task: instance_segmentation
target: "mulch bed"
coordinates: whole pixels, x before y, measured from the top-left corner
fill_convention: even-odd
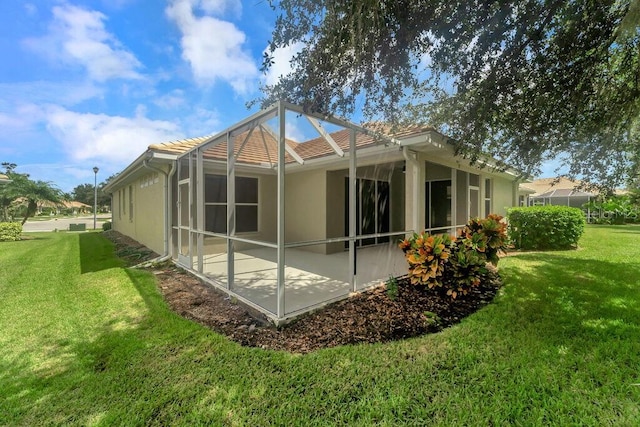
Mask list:
[[[437,332],[456,323],[493,300],[501,283],[497,272],[490,273],[490,279],[467,294],[454,300],[438,292],[426,291],[411,285],[406,279],[399,279],[397,297],[390,298],[384,285],[355,295],[311,313],[306,314],[279,328],[267,323],[253,311],[171,263],[166,263],[149,268],[157,277],[159,289],[172,310],[183,317],[197,322],[245,346],[287,351],[295,353],[305,353],[319,349],[349,344],[384,342]],[[116,246],[116,253],[144,252],[146,248],[133,240],[115,231],[109,231],[104,233]],[[154,258],[155,254],[151,252],[135,258],[135,262],[124,260],[132,265]]]

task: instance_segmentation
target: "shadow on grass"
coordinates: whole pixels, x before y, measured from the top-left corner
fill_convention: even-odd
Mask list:
[[[221,371],[245,350],[196,324],[184,320],[170,311],[155,286],[154,277],[146,271],[126,269],[129,279],[144,301],[146,306],[143,315],[124,315],[100,325],[91,339],[45,343],[47,359],[56,363],[31,364],[29,354],[20,355],[14,364],[0,358],[0,425],[39,425],[44,419],[51,425],[146,425],[150,424],[169,425],[181,416],[174,403],[183,401],[195,406],[208,388],[183,378],[174,378],[175,372],[187,376],[192,374],[205,378],[212,376],[206,369],[200,367],[198,360],[210,358],[214,352],[217,356],[213,364],[214,372]],[[211,414],[210,425],[224,425],[227,414],[235,408],[230,404]],[[232,378],[221,382],[224,388],[231,388],[236,384]],[[86,236],[84,244],[93,244],[92,236]]]
[[[114,256],[114,248],[112,243],[107,239],[102,236],[100,232],[77,233],[79,245],[81,272],[82,274],[104,270],[117,267],[122,267],[123,263]]]
[[[532,331],[541,338],[547,337],[566,340],[570,336],[625,338],[640,339],[640,265],[636,263],[614,263],[602,260],[584,259],[576,259],[556,251],[553,255],[541,253],[523,253],[516,256],[519,260],[501,270],[507,286],[505,290],[506,298],[515,302],[513,316],[522,324],[540,325]]]

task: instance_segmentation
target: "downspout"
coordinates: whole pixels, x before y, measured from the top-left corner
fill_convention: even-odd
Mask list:
[[[403,146],[401,151],[407,163],[412,163],[412,177],[411,175],[413,192],[412,211],[412,220],[411,229],[418,234],[421,230],[419,216],[420,208],[419,204],[420,200],[419,166],[419,163],[415,156],[411,155],[407,147]]]
[[[164,208],[164,222],[163,239],[164,253],[160,256],[156,258],[139,264],[132,268],[144,267],[156,263],[165,261],[171,258],[171,255],[169,245],[169,238],[171,222],[171,200],[172,202],[170,187],[169,183],[176,171],[178,162],[174,161],[169,172],[165,172],[165,171],[149,164],[149,159],[145,159],[143,162],[143,166],[148,169],[161,173],[164,177],[164,190],[166,202]]]

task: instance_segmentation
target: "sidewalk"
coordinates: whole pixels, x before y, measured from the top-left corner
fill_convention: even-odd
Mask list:
[[[69,224],[85,224],[87,230],[93,230],[93,216],[83,216],[83,217],[54,219],[43,221],[27,221],[23,227],[23,232],[42,232],[58,230],[59,231],[64,231],[69,230]],[[96,227],[97,229],[101,230],[104,222],[111,220],[111,215],[106,216],[104,215],[97,216]]]

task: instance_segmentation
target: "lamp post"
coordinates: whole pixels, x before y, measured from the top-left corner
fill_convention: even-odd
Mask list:
[[[100,169],[96,166],[93,167],[94,175],[94,221],[93,228],[95,231],[96,227],[96,223],[97,207],[97,174],[99,170]]]

